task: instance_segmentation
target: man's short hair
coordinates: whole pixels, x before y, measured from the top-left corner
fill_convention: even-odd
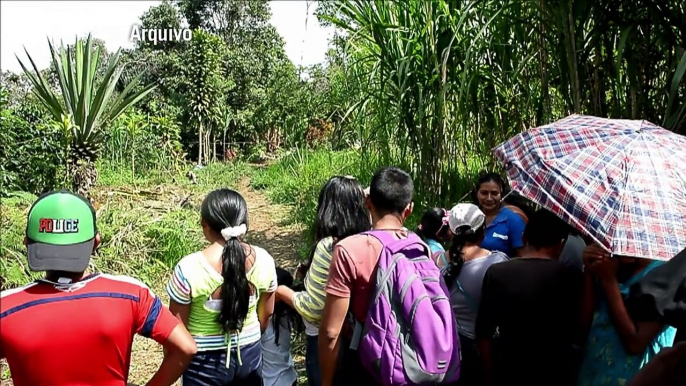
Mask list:
[[[396,167],[383,167],[374,174],[370,187],[370,192],[369,196],[372,204],[376,210],[385,213],[390,213],[401,214],[412,201],[414,190],[414,185],[411,176],[406,172]]]
[[[534,248],[538,249],[557,246],[561,241],[566,239],[571,231],[571,227],[565,222],[553,213],[545,209],[539,209],[530,217],[524,231],[524,237],[528,245]]]

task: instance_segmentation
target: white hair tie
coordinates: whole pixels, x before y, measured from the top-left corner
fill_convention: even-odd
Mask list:
[[[233,227],[229,227],[225,228],[221,231],[221,234],[226,241],[227,241],[233,238],[237,238],[242,236],[246,234],[247,230],[247,226],[245,224],[241,224],[241,225]]]

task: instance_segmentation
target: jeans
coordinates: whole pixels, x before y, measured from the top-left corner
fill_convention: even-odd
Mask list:
[[[350,349],[350,341],[346,339],[342,339],[338,362],[333,382],[334,386],[378,386],[380,385],[367,370],[363,365],[358,351]]]
[[[318,336],[306,336],[306,372],[309,386],[321,386],[321,371],[319,362],[318,347]]]
[[[196,354],[182,377],[182,386],[262,386],[262,355],[260,341],[240,347],[241,364],[238,363],[238,350],[233,347],[227,368],[227,349],[207,351],[201,351]]]
[[[472,339],[460,334],[459,337],[462,357],[460,365],[460,377],[456,385],[461,386],[477,386],[485,384],[485,378],[483,373],[482,360],[477,349],[476,342]]]

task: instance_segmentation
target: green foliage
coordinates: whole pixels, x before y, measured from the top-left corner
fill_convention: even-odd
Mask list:
[[[351,175],[358,179],[364,188],[369,186],[372,177],[377,169],[386,165],[382,159],[374,156],[367,156],[362,152],[354,150],[334,151],[330,149],[322,148],[313,151],[303,150],[296,148],[266,168],[256,172],[251,181],[252,188],[265,190],[272,202],[294,206],[288,222],[302,224],[307,227],[307,239],[301,250],[302,257],[306,255],[313,241],[313,228],[319,191],[328,179],[337,175]],[[420,180],[417,175],[412,175],[415,182],[415,211],[405,225],[412,229],[416,227],[423,211],[427,208],[437,206],[449,207],[465,199],[465,195],[471,190],[479,172],[478,164],[471,163],[469,168],[458,174],[442,176],[443,180],[452,185],[454,194],[437,200],[423,192]]]
[[[65,168],[66,162],[66,154],[62,146],[63,136],[59,129],[46,115],[45,111],[32,98],[27,98],[20,105],[13,108],[8,108],[6,89],[0,88],[0,196],[5,196],[14,191],[23,191],[38,194],[64,185],[66,174]]]
[[[210,160],[209,141],[211,128],[218,126],[222,117],[222,101],[228,85],[221,76],[221,59],[225,53],[226,47],[223,41],[218,37],[202,30],[194,30],[193,38],[185,56],[183,71],[186,81],[184,93],[186,110],[189,122],[198,132],[199,149],[198,164],[206,163]]]
[[[125,173],[134,182],[137,177],[144,177],[154,170],[159,171],[168,170],[177,172],[183,161],[183,155],[180,140],[180,127],[176,121],[165,116],[159,117],[144,114],[137,110],[133,109],[123,114],[113,122],[107,132],[103,146],[103,155],[109,169],[118,171],[122,177]]]
[[[149,283],[160,283],[183,256],[198,250],[206,243],[199,222],[199,205],[208,191],[221,187],[235,187],[240,178],[249,174],[245,166],[240,164],[231,167],[214,164],[195,172],[198,177],[198,185],[192,185],[183,174],[168,175],[155,171],[148,173],[148,177],[137,179],[138,189],[132,189],[128,179],[118,179],[118,174],[109,170],[109,165],[100,164],[104,173],[100,180],[101,186],[94,188],[94,195],[98,198],[96,207],[98,228],[102,238],[102,244],[91,261],[91,269],[101,272],[130,275]],[[43,275],[29,270],[26,260],[26,252],[23,242],[28,210],[38,196],[28,193],[13,193],[0,201],[0,226],[3,232],[0,242],[0,289],[15,288]],[[187,204],[179,205],[184,199]]]
[[[29,71],[23,63],[19,61],[24,72],[29,78],[34,88],[34,92],[52,115],[54,120],[61,122],[66,119],[72,122],[68,140],[73,156],[78,160],[84,159],[91,162],[95,161],[104,135],[104,128],[128,108],[142,99],[155,86],[149,86],[138,92],[131,92],[141,78],[136,78],[114,99],[113,91],[123,70],[118,68],[119,52],[111,56],[107,67],[101,81],[97,85],[96,76],[99,60],[99,49],[92,50],[92,42],[90,34],[86,43],[77,39],[75,47],[71,49],[62,48],[58,51],[54,49],[52,43],[49,42],[53,65],[57,72],[61,95],[55,93],[37,68],[32,58],[26,53],[33,68],[34,72]]]
[[[475,159],[483,167],[494,168],[491,148],[520,131],[552,121],[574,112],[614,118],[647,119],[676,131],[686,131],[686,82],[684,78],[684,28],[672,29],[686,14],[681,1],[671,0],[668,7],[656,8],[651,1],[587,1],[565,0],[539,2],[503,1],[397,1],[338,0],[323,4],[319,11],[320,19],[339,27],[348,35],[341,36],[343,46],[335,63],[345,74],[337,84],[346,86],[347,109],[343,109],[351,126],[359,128],[364,151],[376,154],[387,163],[399,165],[414,172],[420,183],[420,195],[437,199],[456,196],[455,185],[444,178],[470,168]]]
[[[313,228],[319,191],[325,182],[331,177],[337,175],[351,175],[357,178],[364,187],[368,185],[374,172],[375,160],[364,160],[356,151],[349,151],[333,152],[328,149],[320,149],[316,151],[309,151],[296,148],[277,162],[255,174],[251,181],[251,186],[256,189],[262,189],[266,190],[271,201],[280,204],[293,205],[293,210],[290,214],[289,222],[305,224],[307,228],[307,244],[302,246],[301,253],[304,257],[313,240]]]
[[[0,226],[3,231],[0,241],[0,289],[10,288],[25,284],[28,280],[40,277],[36,274],[30,272],[26,258],[26,252],[24,244],[25,231],[26,227],[26,216],[30,207],[38,196],[28,193],[14,193],[0,200]]]

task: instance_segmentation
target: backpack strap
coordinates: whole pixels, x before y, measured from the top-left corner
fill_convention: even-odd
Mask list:
[[[398,239],[390,232],[395,230],[380,230],[372,230],[361,233],[363,234],[374,237],[381,243],[383,248],[388,248],[389,251],[394,254],[402,250],[408,246],[419,242],[424,246],[427,256],[431,255],[429,247],[413,232],[406,229],[398,230],[407,232],[407,237],[403,239]],[[353,328],[353,334],[349,348],[356,351],[362,337],[362,333],[364,328],[364,323],[356,319],[349,309],[346,318]],[[373,297],[369,300],[373,302]]]
[[[353,328],[353,335],[350,342],[349,348],[352,350],[357,350],[360,341],[362,337],[362,334],[364,325],[361,321],[356,320],[351,311],[349,311],[346,318]]]

